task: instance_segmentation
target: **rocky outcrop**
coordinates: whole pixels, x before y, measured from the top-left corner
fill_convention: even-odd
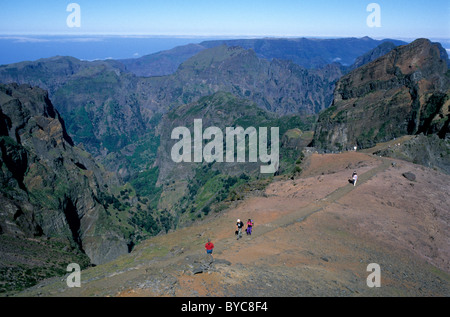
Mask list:
[[[331,151],[370,147],[379,142],[387,141],[403,135],[423,133],[427,134],[436,133],[443,139],[449,132],[449,126],[450,84],[446,53],[439,44],[433,43],[426,39],[419,39],[410,44],[394,49],[384,56],[353,71],[339,80],[336,87],[332,106],[320,115],[315,132],[314,145],[324,150]]]
[[[113,176],[105,172],[88,153],[74,146],[72,139],[68,136],[62,119],[51,103],[46,92],[39,88],[23,85],[0,85],[0,103],[2,126],[0,138],[0,181],[2,185],[0,196],[3,208],[0,214],[1,233],[20,238],[28,238],[37,236],[56,237],[63,237],[71,241],[72,245],[85,252],[94,264],[103,263],[129,251],[126,242],[117,229],[108,225],[105,208],[99,201],[98,196],[117,181]]]
[[[376,155],[395,158],[415,163],[431,168],[450,175],[450,138],[441,139],[437,134],[425,135],[421,133],[406,141],[397,143],[395,146],[390,146],[384,149],[379,150],[373,153]]]

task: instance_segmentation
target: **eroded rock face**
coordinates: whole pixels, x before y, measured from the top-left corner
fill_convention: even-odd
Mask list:
[[[353,71],[339,80],[336,87],[332,106],[321,114],[315,133],[314,146],[330,151],[353,149],[355,145],[362,148],[370,147],[379,142],[387,141],[400,136],[410,134],[424,133],[428,134],[435,133],[444,138],[449,129],[450,82],[448,75],[447,55],[440,45],[425,39],[419,39],[410,44],[394,49],[382,57]]]
[[[25,85],[9,84],[11,85],[0,85],[0,105],[2,128],[0,135],[0,180],[2,187],[0,198],[3,207],[0,216],[1,233],[24,238],[38,236],[69,238],[70,242],[86,253],[94,264],[100,264],[128,251],[127,244],[115,228],[108,227],[106,211],[97,198],[100,192],[105,191],[108,185],[114,184],[117,180],[99,167],[90,155],[75,146],[67,133],[62,119],[51,103],[45,91]]]

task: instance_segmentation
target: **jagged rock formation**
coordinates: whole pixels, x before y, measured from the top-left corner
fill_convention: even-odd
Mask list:
[[[88,153],[74,146],[72,139],[67,134],[63,120],[50,101],[46,92],[39,88],[23,85],[0,85],[0,112],[1,116],[0,151],[0,182],[2,186],[0,197],[2,208],[0,216],[0,234],[21,238],[30,238],[39,236],[70,239],[72,245],[85,252],[95,264],[103,263],[128,251],[126,242],[114,227],[109,226],[104,206],[100,203],[98,197],[118,180],[101,168]]]
[[[314,145],[319,148],[329,151],[352,149],[356,146],[360,148],[368,148],[379,142],[387,141],[403,135],[423,133],[428,134],[436,134],[443,138],[449,133],[450,80],[447,62],[448,58],[446,53],[439,44],[431,42],[425,39],[419,39],[410,44],[396,48],[386,55],[343,76],[337,83],[332,106],[320,115],[315,132]]]
[[[438,135],[434,134],[428,135],[427,136],[422,133],[405,142],[401,142],[376,151],[373,154],[400,159],[418,164],[441,171],[446,174],[450,175],[450,138],[441,139]]]

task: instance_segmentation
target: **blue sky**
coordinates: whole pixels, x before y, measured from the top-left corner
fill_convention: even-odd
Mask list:
[[[419,1],[415,0],[350,0],[346,1],[330,0],[237,0],[216,1],[210,0],[166,0],[162,1],[128,0],[124,1],[108,0],[50,0],[46,1],[24,0],[2,1],[0,15],[0,35],[54,35],[69,34],[82,35],[86,34],[155,35],[228,36],[315,36],[327,37],[368,36],[376,38],[416,38],[420,37],[437,38],[450,38],[450,0]],[[81,28],[69,28],[65,22],[70,13],[66,11],[67,5],[72,2],[79,4],[81,9]],[[367,6],[372,2],[379,3],[381,10],[381,27],[370,28],[365,21],[370,13],[366,11]]]

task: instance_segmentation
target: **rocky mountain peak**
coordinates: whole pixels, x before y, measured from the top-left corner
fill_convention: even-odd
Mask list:
[[[410,44],[398,47],[381,57],[368,64],[354,70],[340,79],[336,85],[332,106],[320,115],[313,144],[326,150],[332,151],[359,148],[367,148],[378,142],[387,141],[405,134],[427,133],[437,133],[444,137],[448,128],[448,110],[450,82],[448,77],[447,56],[440,45],[425,39],[418,39]]]

